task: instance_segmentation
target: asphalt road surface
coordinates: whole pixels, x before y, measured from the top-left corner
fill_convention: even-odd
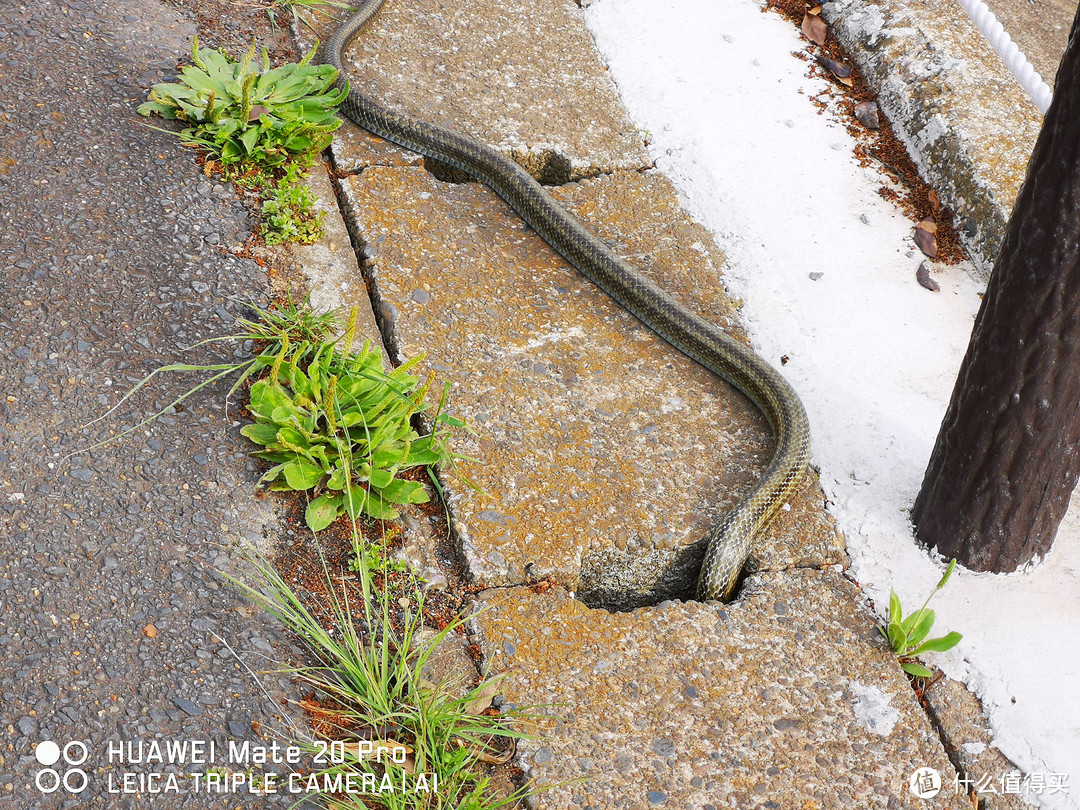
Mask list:
[[[134,111],[150,84],[172,73],[195,29],[154,0],[0,2],[0,807],[165,808],[263,806],[276,803],[266,798],[185,793],[140,798],[122,792],[124,767],[108,761],[108,745],[158,738],[163,740],[261,740],[279,712],[220,638],[258,671],[273,667],[262,654],[281,649],[273,622],[238,599],[212,570],[231,565],[229,545],[241,537],[256,540],[273,525],[272,510],[251,494],[257,474],[243,440],[224,410],[221,385],[182,410],[113,445],[63,461],[64,456],[168,403],[190,381],[177,378],[91,429],[82,428],[149,370],[168,362],[223,361],[233,345],[181,353],[180,348],[210,336],[228,334],[241,305],[234,300],[263,297],[265,280],[254,262],[237,258],[226,247],[242,242],[252,229],[248,214],[229,191],[202,176],[190,150],[144,124]],[[82,742],[88,760],[51,794],[40,790],[36,744]],[[61,777],[74,769],[84,750],[77,743],[50,769]],[[260,677],[278,700],[290,688],[278,675]],[[52,773],[39,777],[45,789],[56,785]]]

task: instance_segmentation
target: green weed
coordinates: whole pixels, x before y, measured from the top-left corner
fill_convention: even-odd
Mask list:
[[[318,491],[307,507],[305,517],[311,531],[323,530],[344,513],[354,520],[363,515],[381,519],[398,518],[397,505],[428,502],[429,497],[421,481],[400,477],[404,471],[441,465],[453,466],[459,458],[449,450],[445,440],[451,428],[466,428],[465,422],[445,413],[445,393],[432,417],[433,431],[422,437],[412,426],[413,417],[427,410],[427,386],[409,372],[423,356],[414,358],[388,373],[382,372],[383,355],[366,344],[358,355],[326,343],[306,363],[290,351],[286,341],[271,366],[269,375],[251,386],[249,409],[256,423],[242,428],[242,434],[265,449],[254,454],[275,464],[259,482],[273,490]],[[355,326],[355,310],[343,345],[349,346]]]
[[[315,210],[316,197],[308,186],[301,181],[299,164],[288,162],[284,173],[271,187],[264,190],[261,214],[260,234],[268,245],[274,245],[289,241],[305,244],[312,244],[322,237],[324,214]]]
[[[371,571],[378,570],[401,574],[409,572],[409,565],[405,560],[393,558],[390,553],[389,543],[400,534],[400,525],[393,525],[381,536],[381,542],[367,542],[354,549],[355,553],[349,561],[349,569],[355,572],[360,572],[365,569]]]
[[[166,119],[184,121],[189,125],[178,134],[183,144],[201,148],[224,166],[250,162],[265,167],[280,166],[290,159],[309,156],[329,146],[331,135],[342,123],[333,110],[347,96],[347,89],[334,90],[337,71],[329,65],[310,65],[315,48],[298,63],[291,63],[271,69],[267,52],[263,49],[261,71],[254,66],[255,43],[243,61],[236,62],[218,50],[200,49],[194,38],[191,64],[184,67],[176,83],[158,83],[151,88],[148,101],[138,107],[140,115],[157,114]]]
[[[900,600],[895,591],[891,591],[887,624],[878,628],[900,660],[903,669],[910,675],[928,679],[934,675],[929,669],[913,659],[924,652],[944,652],[956,646],[962,638],[961,633],[951,632],[942,637],[927,639],[935,621],[935,613],[926,607],[931,598],[945,586],[955,569],[957,561],[953,558],[933,592],[927,598],[920,609],[911,615],[904,617]]]

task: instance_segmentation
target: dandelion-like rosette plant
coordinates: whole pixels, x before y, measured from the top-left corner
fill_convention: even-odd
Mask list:
[[[465,427],[465,423],[445,413],[441,402],[433,418],[435,429],[422,437],[412,426],[412,416],[426,409],[427,387],[408,371],[420,358],[416,358],[387,373],[382,370],[382,353],[367,346],[358,354],[338,353],[329,345],[308,363],[299,362],[295,354],[288,363],[289,347],[285,344],[269,375],[251,386],[249,410],[256,423],[243,427],[242,434],[265,449],[254,454],[275,464],[262,477],[259,484],[272,490],[317,491],[317,495],[306,507],[306,522],[313,531],[324,529],[344,512],[354,519],[362,515],[380,519],[396,519],[399,505],[428,502],[429,495],[421,482],[399,476],[409,469],[453,462],[456,457],[446,448],[445,433],[451,427]]]
[[[940,637],[927,639],[936,619],[934,611],[927,608],[932,597],[945,586],[955,569],[957,562],[953,559],[935,588],[919,610],[905,617],[899,596],[891,590],[888,620],[886,626],[879,626],[879,631],[889,643],[905,671],[910,675],[920,678],[930,678],[934,673],[915,660],[916,656],[929,652],[942,652],[952,649],[962,640],[962,635],[954,631]]]
[[[314,49],[298,63],[290,63],[271,69],[267,52],[263,49],[261,70],[254,64],[255,44],[239,63],[219,51],[199,48],[197,37],[193,41],[191,64],[184,67],[175,83],[158,83],[151,88],[148,101],[138,107],[140,115],[157,114],[169,120],[180,120],[190,125],[178,133],[183,144],[204,149],[225,166],[247,162],[266,167],[279,166],[290,158],[312,154],[330,145],[331,135],[342,123],[334,111],[347,95],[348,89],[334,90],[337,70],[328,65],[311,65]]]

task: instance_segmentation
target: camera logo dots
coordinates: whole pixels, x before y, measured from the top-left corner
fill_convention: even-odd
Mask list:
[[[61,749],[56,743],[50,740],[46,740],[37,745],[35,751],[35,756],[38,762],[42,765],[48,767],[53,765],[60,760],[61,753]]]
[[[88,760],[89,752],[88,747],[81,741],[70,741],[61,749],[57,743],[50,740],[46,740],[38,743],[35,749],[35,758],[44,767],[35,775],[35,784],[39,791],[45,794],[54,793],[62,787],[69,793],[77,794],[85,790],[88,784],[87,772],[78,767]],[[61,761],[61,757],[66,767],[62,773],[52,767]]]

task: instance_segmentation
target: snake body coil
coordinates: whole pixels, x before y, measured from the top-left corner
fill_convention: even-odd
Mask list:
[[[804,476],[809,456],[809,424],[800,399],[784,378],[751,350],[671,297],[589,232],[565,210],[517,163],[471,137],[394,111],[352,89],[340,109],[359,126],[387,140],[465,171],[494,190],[554,249],[632,314],[673,346],[744,392],[764,414],[773,432],[777,446],[770,465],[752,489],[708,534],[706,552],[697,587],[698,599],[727,599],[756,539],[770,519],[792,494]],[[345,81],[343,49],[382,5],[384,0],[368,0],[337,29],[324,48],[323,61],[339,69],[339,86]]]

